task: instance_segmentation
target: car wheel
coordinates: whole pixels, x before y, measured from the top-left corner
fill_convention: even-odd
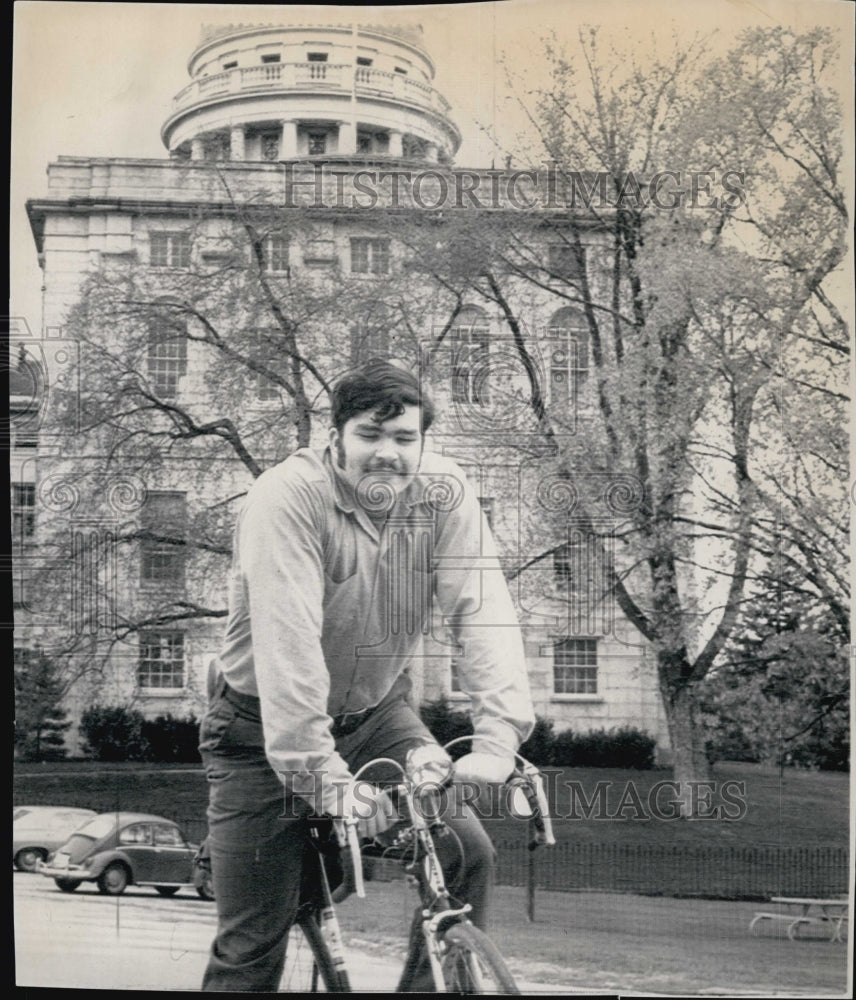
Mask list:
[[[53,879],[54,880],[59,889],[65,892],[74,892],[80,884],[79,880],[60,878]]]
[[[28,872],[34,872],[39,862],[46,859],[46,852],[37,848],[26,848],[18,851],[14,859],[14,865],[19,871]]]
[[[130,881],[128,869],[122,863],[114,862],[107,867],[97,879],[98,888],[103,893],[111,895],[119,895],[124,892]]]
[[[162,886],[154,886],[158,894],[165,897],[169,897],[175,895],[181,887],[177,886],[160,885]]]
[[[204,900],[211,901],[215,899],[212,875],[210,871],[203,868],[199,868],[196,874],[195,881],[196,890],[200,898]]]

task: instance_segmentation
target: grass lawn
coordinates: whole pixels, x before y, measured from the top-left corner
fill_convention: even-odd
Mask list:
[[[779,928],[757,937],[748,933],[748,925],[758,905],[742,902],[679,900],[608,893],[537,893],[535,923],[527,922],[525,890],[498,887],[489,932],[519,980],[555,984],[587,991],[663,993],[680,995],[801,994],[808,996],[846,995],[848,946],[819,938],[790,941]],[[369,883],[366,901],[351,897],[337,908],[348,944],[363,951],[404,955],[404,929],[408,926],[416,900],[414,892],[402,883]]]
[[[720,819],[692,821],[659,818],[651,813],[652,788],[672,778],[669,769],[645,771],[606,769],[571,769],[550,773],[548,782],[556,838],[580,843],[665,844],[692,844],[708,846],[846,846],[849,840],[849,774],[787,769],[781,777],[778,770],[757,765],[723,762],[715,766],[710,811],[720,807]],[[190,765],[106,764],[71,762],[14,765],[14,803],[73,805],[107,811],[121,808],[155,812],[189,825],[193,837],[204,824],[207,790],[201,768]],[[508,816],[487,821],[490,833],[494,838],[526,839],[526,825]],[[578,796],[581,789],[588,802],[596,802],[596,787],[605,781],[604,809],[586,818]],[[746,802],[743,811],[732,805],[726,811],[739,818],[727,819],[721,795],[727,781],[731,800]],[[659,798],[662,812],[667,811],[668,787]]]

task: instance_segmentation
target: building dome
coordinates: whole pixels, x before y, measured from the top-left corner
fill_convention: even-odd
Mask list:
[[[434,64],[423,46],[421,29],[349,24],[324,26],[240,25],[203,29],[203,36],[187,63],[192,82],[173,99],[171,112],[160,133],[171,156],[195,160],[274,161],[313,157],[357,159],[387,158],[450,163],[460,146],[460,132],[449,117],[450,105],[433,86]]]

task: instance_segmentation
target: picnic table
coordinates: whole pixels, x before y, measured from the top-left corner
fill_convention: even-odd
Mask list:
[[[843,942],[843,931],[848,921],[849,900],[845,897],[822,898],[808,897],[771,897],[771,902],[779,904],[784,908],[777,911],[757,911],[749,925],[750,932],[756,933],[760,922],[767,920],[774,922],[787,923],[787,935],[790,940],[796,940],[800,926],[820,926],[831,930],[830,940]]]

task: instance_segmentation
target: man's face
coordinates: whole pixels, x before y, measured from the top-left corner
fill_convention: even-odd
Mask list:
[[[375,418],[377,411],[365,411],[351,418],[343,425],[341,432],[331,427],[330,442],[335,460],[352,488],[360,484],[360,491],[371,488],[372,483],[382,482],[391,487],[395,494],[400,493],[412,480],[419,467],[423,444],[421,429],[421,408],[408,404],[400,415],[379,423]]]

